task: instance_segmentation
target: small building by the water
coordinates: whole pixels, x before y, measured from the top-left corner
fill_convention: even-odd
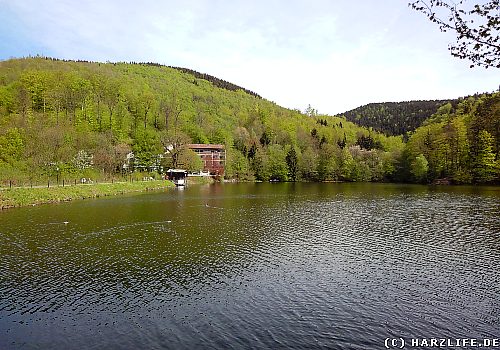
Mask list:
[[[186,181],[187,171],[182,169],[169,169],[166,173],[167,179],[172,181],[176,186],[184,186],[186,185]]]
[[[192,150],[199,155],[203,162],[203,171],[208,172],[210,175],[221,176],[224,174],[226,155],[225,146],[220,144],[188,144],[187,147]]]

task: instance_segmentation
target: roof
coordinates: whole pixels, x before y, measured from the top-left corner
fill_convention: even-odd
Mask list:
[[[168,172],[187,172],[186,170],[182,169],[168,169],[167,173]]]
[[[191,149],[216,149],[221,150],[225,149],[225,146],[221,144],[188,144],[187,147]]]

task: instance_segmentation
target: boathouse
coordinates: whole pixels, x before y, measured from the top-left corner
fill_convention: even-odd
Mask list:
[[[186,181],[187,171],[183,169],[169,169],[166,174],[166,178],[171,181],[177,186],[184,186],[186,185]]]
[[[198,154],[203,162],[203,171],[208,172],[210,175],[221,176],[224,174],[226,155],[225,146],[220,144],[188,144],[187,147],[192,150],[197,154]]]

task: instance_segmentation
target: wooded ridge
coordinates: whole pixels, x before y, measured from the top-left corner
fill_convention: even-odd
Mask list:
[[[60,60],[42,57],[31,57],[0,62],[0,182],[41,182],[51,179],[102,178],[107,179],[139,172],[159,172],[164,168],[180,166],[195,171],[202,167],[199,157],[185,146],[191,143],[225,144],[227,153],[225,177],[241,180],[316,181],[411,181],[426,182],[445,177],[461,183],[498,181],[499,94],[486,94],[439,105],[442,101],[412,101],[405,107],[396,105],[389,114],[399,118],[399,110],[409,110],[411,115],[424,116],[418,111],[436,109],[431,118],[409,135],[409,141],[405,143],[402,136],[389,136],[355,124],[344,117],[303,113],[278,106],[253,92],[212,76],[183,68],[175,68],[152,63],[106,63]],[[377,109],[390,110],[388,106],[374,105],[362,112],[373,119]],[[394,134],[416,128],[416,124],[401,122],[401,129],[393,128]],[[356,111],[358,122],[365,117]]]
[[[455,108],[460,99],[453,99],[451,100],[427,100],[415,101],[393,102],[371,103],[340,114],[350,121],[359,125],[370,128],[388,135],[402,135],[414,130],[418,127],[422,125],[423,121],[435,114],[442,105],[449,103]]]

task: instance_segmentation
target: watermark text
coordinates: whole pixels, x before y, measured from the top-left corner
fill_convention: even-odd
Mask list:
[[[496,348],[500,348],[500,338],[486,338],[482,339],[470,338],[412,338],[408,339],[402,338],[386,338],[384,341],[385,349],[392,349],[415,348],[448,348],[446,349],[455,348],[488,348],[492,349]]]

